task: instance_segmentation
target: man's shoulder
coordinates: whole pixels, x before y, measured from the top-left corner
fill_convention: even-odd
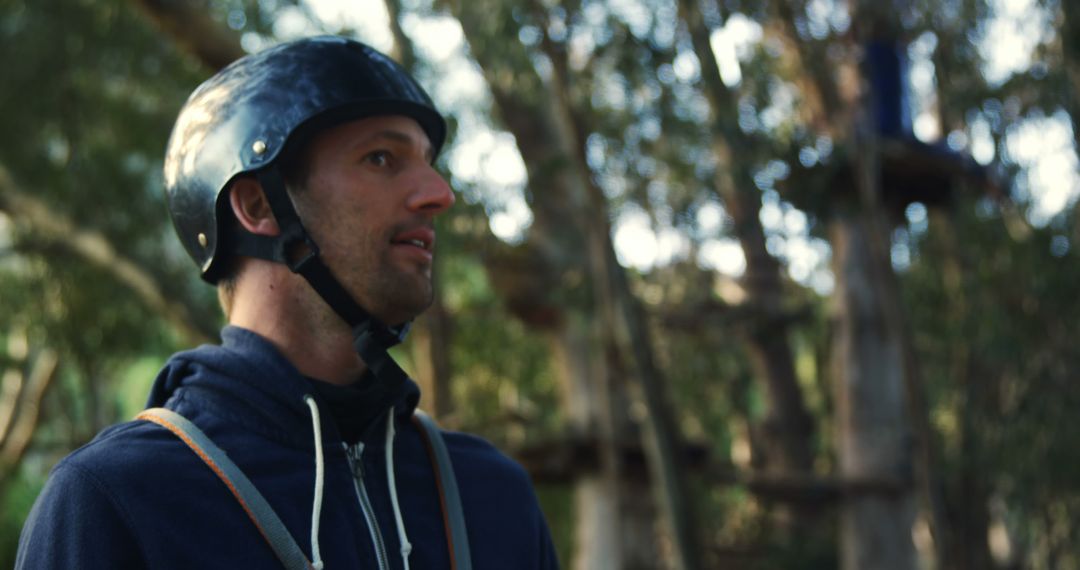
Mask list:
[[[228,490],[200,458],[181,439],[168,430],[148,421],[133,421],[107,428],[90,442],[65,457],[54,468],[24,528],[19,550],[22,568],[81,568],[86,567],[133,568],[145,566],[174,568],[206,567],[199,558],[207,552],[228,552],[241,559],[249,555],[242,550],[258,532],[242,523],[247,519]],[[202,551],[186,548],[185,544],[213,545]],[[176,542],[175,536],[184,536],[186,541]],[[89,566],[89,559],[103,561]]]
[[[102,506],[109,504],[115,509],[122,509],[120,497],[129,480],[141,474],[146,474],[154,461],[144,460],[133,463],[132,458],[142,457],[135,451],[147,446],[145,442],[154,440],[153,434],[143,426],[144,422],[128,422],[106,428],[93,439],[61,459],[52,469],[45,488],[37,502],[44,505],[66,505],[73,506],[93,503]]]
[[[512,472],[522,476],[527,476],[523,468],[515,461],[489,441],[481,437],[470,433],[442,430],[443,437],[451,456],[455,463],[459,461],[467,462],[481,468]]]
[[[72,452],[58,463],[54,471],[73,470],[105,475],[116,471],[129,472],[134,468],[149,467],[159,464],[163,456],[174,456],[178,445],[183,445],[180,441],[152,423],[141,420],[133,420],[111,426],[100,432],[94,439]]]
[[[451,456],[471,536],[482,536],[490,539],[471,544],[475,559],[485,561],[484,566],[526,568],[558,568],[548,529],[528,472],[516,461],[485,439],[472,434],[443,431],[444,438]]]
[[[135,531],[139,526],[137,507],[141,493],[159,473],[166,473],[170,466],[154,459],[161,453],[145,452],[160,445],[154,430],[144,422],[130,422],[106,428],[91,441],[69,454],[54,466],[44,489],[37,499],[22,532],[17,568],[50,568],[85,567],[87,558],[104,560],[98,567],[105,567],[115,562],[121,567],[138,567],[145,551],[143,541]]]
[[[140,501],[147,500],[146,494],[156,495],[153,490],[168,487],[168,481],[180,481],[183,485],[199,483],[203,478],[205,467],[195,454],[188,450],[183,442],[168,431],[148,421],[134,420],[106,428],[91,441],[71,453],[55,465],[49,479],[76,482],[80,485],[61,485],[63,494],[102,493],[119,505],[138,495]]]
[[[468,433],[447,431],[443,430],[444,437],[460,485],[477,489],[483,489],[487,496],[493,498],[500,495],[502,499],[516,499],[519,503],[521,498],[528,498],[521,505],[531,507],[536,502],[531,479],[526,470],[516,461],[501,451],[487,439]]]

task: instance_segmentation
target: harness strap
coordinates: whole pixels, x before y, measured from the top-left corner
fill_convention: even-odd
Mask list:
[[[450,456],[440,429],[432,418],[422,411],[416,410],[412,418],[423,437],[436,474],[436,481],[439,493],[444,521],[444,526],[450,551],[451,565],[452,570],[471,570],[471,557],[463,508]]]
[[[311,570],[313,567],[282,522],[258,490],[228,456],[194,424],[176,412],[163,408],[152,408],[142,412],[135,418],[152,422],[166,428],[184,442],[218,477],[229,489],[286,569],[293,570]]]
[[[167,429],[184,442],[225,484],[285,567],[290,570],[313,570],[311,564],[279,518],[260,493],[234,462],[194,424],[176,412],[163,408],[151,408],[140,413],[135,419],[153,422]],[[471,570],[471,557],[462,504],[450,456],[441,432],[434,420],[420,410],[416,410],[412,418],[422,436],[435,472],[445,530],[450,552],[451,566],[453,570]]]

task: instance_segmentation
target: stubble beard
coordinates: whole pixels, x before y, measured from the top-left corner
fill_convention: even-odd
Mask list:
[[[366,277],[364,298],[369,299],[370,307],[364,307],[385,324],[395,326],[412,320],[428,308],[433,302],[434,292],[430,274],[405,274],[387,262]]]
[[[399,260],[393,259],[394,254],[391,237],[404,229],[395,227],[384,236],[371,236],[354,246],[361,254],[349,270],[350,292],[361,307],[386,325],[395,326],[414,319],[432,304],[434,294],[431,271],[431,267],[402,267]]]
[[[356,267],[342,283],[354,301],[367,313],[383,324],[390,326],[398,326],[415,318],[432,304],[434,297],[434,290],[429,276],[407,275],[383,265],[381,269],[365,271]],[[319,306],[310,308],[317,314],[321,314],[321,318],[316,318],[323,328],[336,328],[345,325],[344,321],[324,299],[315,294],[315,301]]]
[[[348,243],[339,241],[334,245],[332,238],[326,237],[328,247],[323,249],[323,259],[335,277],[352,298],[362,309],[385,325],[396,326],[412,320],[433,304],[434,290],[432,279],[432,266],[422,267],[403,267],[399,260],[395,260],[391,242],[394,236],[416,224],[398,224],[379,235],[356,231],[351,233],[359,238]]]

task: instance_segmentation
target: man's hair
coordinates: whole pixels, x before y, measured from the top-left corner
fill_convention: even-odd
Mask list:
[[[310,171],[310,161],[307,155],[307,148],[300,148],[290,149],[286,148],[278,160],[280,170],[286,186],[287,191],[291,194],[299,194],[306,190],[308,178]],[[230,316],[234,300],[239,272],[239,265],[234,255],[221,260],[221,273],[217,283],[218,301],[227,320]],[[228,209],[224,219],[228,225],[235,225],[239,223],[232,214],[229,200],[222,201]],[[232,192],[232,183],[224,192]]]

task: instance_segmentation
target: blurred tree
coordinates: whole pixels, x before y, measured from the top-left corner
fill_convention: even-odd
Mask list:
[[[814,424],[804,405],[802,390],[798,383],[788,337],[789,322],[779,261],[767,251],[765,231],[760,220],[761,196],[753,181],[753,169],[761,154],[760,144],[740,128],[738,112],[740,94],[727,86],[721,78],[719,66],[710,41],[712,31],[725,25],[726,11],[722,5],[714,6],[716,21],[711,27],[706,24],[701,8],[695,0],[680,0],[680,14],[686,23],[695,54],[701,65],[702,87],[709,104],[711,118],[710,141],[715,161],[714,190],[722,199],[746,259],[743,288],[747,293],[746,305],[751,321],[747,342],[759,379],[763,383],[769,402],[760,437],[763,444],[758,461],[764,472],[783,477],[811,474],[814,456]]]
[[[586,162],[585,140],[591,130],[576,100],[583,95],[570,75],[565,45],[577,17],[573,10],[528,3],[515,10],[501,2],[458,2],[448,5],[460,22],[491,90],[499,116],[514,135],[528,172],[534,218],[526,244],[489,266],[496,272],[491,279],[508,304],[530,308],[550,306],[552,296],[563,301],[555,319],[526,321],[549,332],[556,351],[563,353],[560,377],[568,413],[578,436],[598,443],[600,474],[580,474],[576,480],[577,557],[573,566],[583,568],[655,566],[658,560],[651,520],[654,516],[639,475],[629,472],[617,450],[638,440],[625,410],[632,397],[625,377],[638,379],[648,397],[637,397],[650,411],[646,428],[647,451],[661,510],[673,533],[676,567],[697,567],[696,532],[688,512],[688,490],[676,463],[682,447],[669,414],[647,333],[613,253],[605,199],[592,181]],[[532,51],[517,40],[519,25],[533,26],[540,38]],[[533,59],[542,59],[550,66],[543,76],[534,68]],[[514,257],[534,260],[523,264],[511,261]],[[535,286],[544,283],[557,284],[552,288]],[[575,283],[564,278],[576,274]]]

